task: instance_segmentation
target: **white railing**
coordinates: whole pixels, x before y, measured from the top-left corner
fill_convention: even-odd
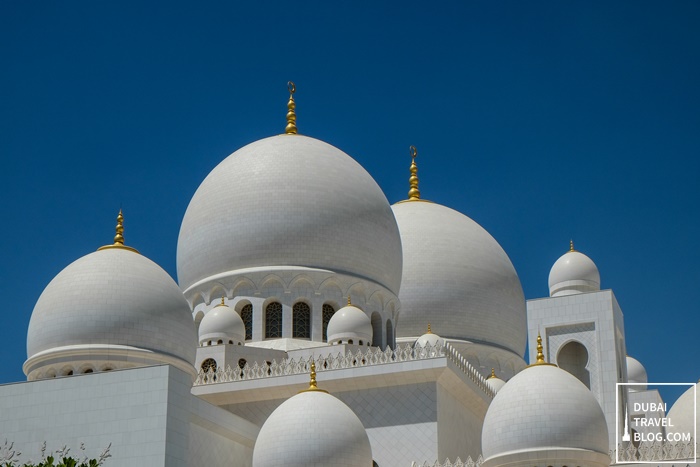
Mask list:
[[[613,463],[617,461],[622,462],[652,462],[694,459],[697,447],[694,440],[692,440],[685,442],[681,441],[677,442],[662,442],[658,441],[650,442],[641,442],[637,448],[630,442],[619,444],[617,451],[620,458],[616,459],[616,450],[610,451],[610,456]]]
[[[418,345],[414,347],[409,344],[403,344],[392,350],[388,348],[384,351],[378,348],[370,348],[365,351],[359,350],[355,353],[349,352],[345,354],[340,353],[333,355],[315,357],[316,371],[319,372],[368,366],[382,365],[446,357],[481,389],[490,397],[494,397],[494,392],[475,368],[470,364],[449,344],[432,346],[428,343],[424,348]],[[216,370],[200,371],[194,383],[197,386],[252,380],[309,373],[312,357],[305,358],[301,357],[297,359],[284,359],[279,362],[273,360],[270,364],[263,362],[246,363],[243,368],[227,366]]]
[[[448,458],[443,464],[438,461],[432,464],[425,462],[421,464],[414,462],[411,465],[411,467],[479,467],[483,462],[482,456],[479,456],[475,462],[469,456],[466,461],[462,461],[459,457],[452,463]]]

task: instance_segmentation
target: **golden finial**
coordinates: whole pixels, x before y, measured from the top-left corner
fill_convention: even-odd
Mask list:
[[[290,93],[289,101],[287,105],[288,109],[287,118],[287,124],[285,130],[285,134],[297,134],[296,120],[295,107],[295,102],[293,96],[296,90],[295,84],[291,80],[288,83],[288,89]]]
[[[412,160],[410,168],[410,174],[409,182],[410,188],[408,194],[410,200],[420,200],[420,192],[418,186],[419,180],[417,174],[417,166],[415,160],[417,156],[417,150],[415,146],[411,145],[410,148],[409,147]]]
[[[430,323],[428,323],[427,328],[427,334],[432,334],[431,327]]]
[[[119,244],[123,245],[124,243],[123,232],[124,231],[123,224],[123,219],[122,209],[120,208],[117,218],[116,234],[114,238],[114,244]]]
[[[221,299],[220,304],[219,304],[215,307],[225,306],[225,295],[222,295]]]
[[[495,373],[495,368],[492,368],[491,373],[491,374],[488,379],[495,378],[497,377]]]
[[[573,240],[571,238],[570,243],[570,252],[575,252]]]
[[[112,245],[108,245],[98,248],[98,252],[100,250],[112,248],[117,248],[126,249],[138,253],[136,249],[124,245],[124,239],[123,234],[124,230],[123,223],[124,218],[122,212],[121,207],[117,217],[116,234],[114,238],[114,242]]]
[[[352,305],[351,300],[350,294],[349,296],[348,294],[347,301],[347,306],[351,306]]]
[[[538,331],[537,344],[537,349],[536,362],[528,366],[545,365],[546,365],[557,366],[555,365],[550,363],[546,363],[543,351],[542,338],[539,332]]]
[[[312,356],[312,360],[310,368],[310,381],[309,388],[305,389],[299,392],[322,392],[327,393],[329,392],[318,388],[316,378],[316,367]]]
[[[542,340],[540,333],[538,333],[537,342],[537,350],[536,363],[543,363],[545,362],[544,358]]]

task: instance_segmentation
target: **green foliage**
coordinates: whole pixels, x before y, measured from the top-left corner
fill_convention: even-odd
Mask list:
[[[109,451],[111,447],[111,442],[96,459],[88,459],[86,455],[80,459],[69,456],[70,449],[65,446],[54,453],[46,454],[46,442],[43,443],[41,450],[41,461],[35,463],[31,461],[23,463],[20,459],[22,453],[14,449],[14,443],[9,443],[5,440],[4,445],[0,445],[0,467],[97,467],[103,465],[107,458],[111,457]],[[81,442],[80,450],[85,452],[85,447]]]

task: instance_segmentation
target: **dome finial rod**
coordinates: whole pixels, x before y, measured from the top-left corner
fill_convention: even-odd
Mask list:
[[[573,239],[570,239],[570,252],[575,252]]]
[[[545,360],[543,352],[542,338],[540,333],[538,331],[537,344],[537,350],[536,363],[538,364],[545,363]]]
[[[495,368],[492,367],[491,374],[488,379],[495,378],[497,377],[495,373]]]
[[[100,250],[112,248],[117,248],[126,249],[138,253],[136,249],[124,245],[124,239],[123,235],[124,229],[123,224],[124,218],[121,207],[117,217],[116,233],[114,237],[114,244],[108,245],[98,248],[98,252]]]
[[[350,306],[352,305],[351,300],[350,294],[349,296],[348,294],[347,301],[347,305]]]
[[[287,118],[287,124],[285,130],[285,134],[297,134],[296,118],[295,107],[295,102],[293,96],[296,90],[295,84],[292,81],[288,81],[288,89],[290,93],[288,104],[287,103],[288,110],[286,118]]]
[[[429,323],[428,322],[427,328],[427,332],[428,334],[432,334],[431,328],[431,324]]]
[[[420,192],[418,186],[419,180],[417,174],[417,166],[415,160],[417,156],[417,150],[415,146],[411,145],[409,149],[411,154],[412,162],[410,168],[410,174],[409,182],[410,188],[408,194],[410,200],[420,200]]]
[[[124,231],[123,222],[124,218],[122,213],[122,209],[120,208],[119,212],[117,217],[116,234],[114,238],[114,244],[124,245],[124,241],[123,232]]]
[[[310,383],[308,388],[299,392],[308,392],[312,391],[328,393],[328,392],[322,389],[318,388],[316,378],[316,367],[313,354],[311,358],[310,373]]]

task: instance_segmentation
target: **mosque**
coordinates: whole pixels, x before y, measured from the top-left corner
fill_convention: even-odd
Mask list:
[[[217,466],[367,466],[600,467],[617,463],[687,465],[695,461],[696,388],[692,386],[667,412],[658,391],[648,387],[643,364],[627,355],[623,313],[611,289],[601,289],[600,273],[593,261],[570,244],[550,269],[548,297],[526,300],[517,274],[507,254],[492,236],[466,215],[421,197],[415,151],[412,147],[408,198],[391,206],[373,178],[352,158],[331,144],[297,133],[294,87],[290,82],[286,132],[248,144],[223,160],[203,181],[190,202],[181,225],[177,249],[177,284],[166,272],[125,242],[125,217],[119,212],[114,242],[72,262],[47,285],[33,309],[27,337],[26,381],[0,386],[0,435],[31,457],[45,441],[49,447],[84,445],[95,450],[111,445],[106,466],[154,467]],[[641,422],[660,418],[673,419],[674,432],[692,435],[672,440],[670,427]]]

